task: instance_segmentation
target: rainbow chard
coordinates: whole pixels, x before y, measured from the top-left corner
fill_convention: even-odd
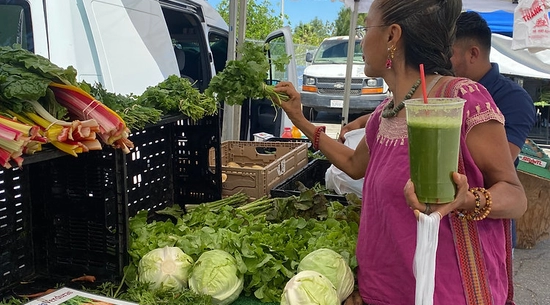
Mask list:
[[[30,154],[41,149],[41,144],[46,142],[46,139],[40,135],[38,126],[22,123],[0,115],[0,165],[6,168],[11,168],[10,160],[13,160],[21,168],[23,160],[22,155],[23,153]]]
[[[98,137],[106,144],[121,149],[127,154],[130,148],[133,148],[133,143],[128,139],[129,131],[123,119],[118,114],[102,103],[98,101],[89,94],[80,88],[75,86],[56,83],[51,83],[50,87],[54,93],[57,101],[69,111],[69,114],[73,119],[84,120],[94,119],[99,125]]]

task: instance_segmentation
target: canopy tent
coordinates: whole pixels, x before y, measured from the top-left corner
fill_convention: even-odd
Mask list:
[[[513,12],[509,12],[501,10],[491,12],[478,12],[487,22],[493,34],[494,33],[499,34],[507,36],[512,37],[513,31],[514,16]]]
[[[532,53],[527,50],[513,50],[511,46],[512,42],[512,38],[497,34],[492,34],[492,44],[490,60],[499,64],[500,70],[502,74],[543,79],[550,79],[550,50],[544,50],[536,53]]]

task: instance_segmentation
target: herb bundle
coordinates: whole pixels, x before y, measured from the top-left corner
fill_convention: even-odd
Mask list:
[[[229,61],[226,66],[222,71],[212,78],[208,87],[205,92],[206,95],[214,97],[220,103],[225,103],[229,105],[242,105],[245,100],[249,98],[260,99],[270,99],[275,106],[282,101],[288,100],[288,96],[274,91],[274,86],[265,83],[270,67],[270,63],[265,54],[267,45],[257,45],[251,42],[245,42],[239,48],[242,55],[241,59]],[[285,64],[288,64],[290,58],[282,56],[271,61],[277,71],[283,71]]]

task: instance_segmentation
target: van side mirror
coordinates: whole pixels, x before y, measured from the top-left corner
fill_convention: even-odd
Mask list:
[[[309,52],[307,52],[306,55],[306,62],[310,62],[311,63],[313,59],[313,54]]]

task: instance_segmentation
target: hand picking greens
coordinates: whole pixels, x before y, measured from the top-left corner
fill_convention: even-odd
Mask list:
[[[249,98],[259,99],[264,98],[270,99],[275,105],[283,101],[288,100],[288,96],[274,91],[274,86],[265,83],[270,67],[270,63],[265,54],[267,45],[257,45],[251,42],[244,42],[240,47],[240,51],[243,55],[240,59],[229,61],[226,66],[222,71],[212,78],[204,94],[214,97],[220,104],[223,103],[230,105],[242,105],[245,100]],[[284,65],[288,63],[290,58],[282,56],[271,61],[277,71],[284,71]]]

